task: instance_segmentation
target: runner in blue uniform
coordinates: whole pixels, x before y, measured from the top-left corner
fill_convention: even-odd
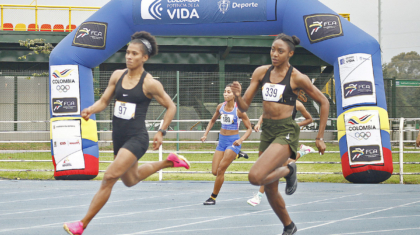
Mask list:
[[[175,154],[171,154],[163,161],[149,163],[138,166],[138,161],[147,151],[149,144],[149,138],[145,123],[146,113],[152,97],[167,110],[161,128],[155,135],[153,139],[153,149],[157,150],[162,143],[164,135],[176,112],[176,107],[164,89],[162,84],[145,71],[143,65],[150,57],[157,54],[157,46],[155,38],[149,33],[142,31],[132,35],[130,43],[126,51],[126,63],[127,69],[115,71],[111,76],[108,86],[99,100],[89,107],[83,110],[81,116],[87,121],[91,115],[103,111],[111,101],[112,97],[116,97],[113,121],[113,130],[114,160],[106,170],[99,190],[94,197],[84,218],[80,221],[64,224],[64,229],[71,235],[81,235],[95,215],[101,210],[109,198],[114,185],[120,178],[127,187],[131,187],[160,170],[169,167],[182,167],[189,169],[189,162],[184,158]]]
[[[248,138],[252,132],[251,124],[247,115],[239,111],[236,104],[234,95],[232,93],[231,84],[228,84],[224,91],[224,96],[225,102],[218,105],[214,114],[206,129],[201,141],[205,141],[209,132],[220,115],[222,125],[219,136],[219,143],[213,156],[212,167],[212,172],[216,177],[213,192],[208,200],[203,203],[205,205],[216,205],[216,197],[217,197],[224,181],[224,173],[228,167],[236,157],[240,151],[242,142]],[[241,118],[247,130],[245,134],[241,137],[239,135],[239,130],[240,120]]]

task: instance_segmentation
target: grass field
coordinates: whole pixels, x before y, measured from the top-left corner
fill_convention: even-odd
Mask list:
[[[49,152],[45,153],[4,153],[0,154],[0,160],[49,160],[52,162],[1,162],[0,169],[10,169],[17,170],[21,169],[40,170],[53,170],[52,158]],[[10,179],[36,179],[45,180],[54,179],[53,172],[37,172],[33,171],[5,172],[0,172],[0,177]],[[341,174],[329,175],[305,174],[299,174],[298,178],[300,182],[323,182],[348,183]],[[298,172],[341,172],[341,164],[298,164]],[[183,180],[212,181],[216,178],[211,174],[181,174],[163,173],[163,180]],[[25,150],[49,150],[51,145],[47,144],[17,144],[0,144],[0,150],[6,150],[18,149]],[[337,153],[328,153],[322,156],[316,153],[303,156],[298,162],[311,161],[334,162],[340,162],[340,155]],[[180,149],[193,151],[202,150],[214,151],[215,144],[180,144]],[[212,154],[182,154],[190,161],[212,161]],[[247,172],[253,164],[231,164],[227,171],[230,172]],[[224,176],[226,181],[247,181],[247,174],[228,174]],[[191,171],[211,171],[211,164],[196,163],[198,164],[192,164]],[[408,184],[420,184],[420,175],[404,175],[404,182]],[[409,154],[405,153],[404,156],[404,162],[411,162],[418,161],[418,154],[413,153]],[[420,172],[420,165],[404,165],[404,172]],[[242,151],[257,151],[258,144],[247,143],[243,145]],[[158,161],[158,154],[147,154],[139,161]],[[100,153],[100,161],[113,161],[113,154],[110,153]],[[257,154],[249,154],[248,160],[242,158],[236,161],[254,161],[258,158]],[[339,151],[338,144],[327,144],[327,150],[332,151]],[[395,175],[383,183],[399,183],[399,176]],[[176,150],[176,144],[164,144],[164,150]],[[158,174],[154,174],[146,180],[154,181],[158,180]],[[105,170],[110,163],[100,163],[100,170]],[[104,173],[100,173],[94,180],[101,180]],[[393,161],[398,162],[398,154],[393,154]],[[399,172],[399,165],[394,165],[394,172]],[[113,146],[108,146],[100,149],[103,150],[111,150]],[[165,169],[172,171],[187,171],[178,169]],[[393,152],[399,149],[393,148]],[[406,149],[410,152],[414,149]]]

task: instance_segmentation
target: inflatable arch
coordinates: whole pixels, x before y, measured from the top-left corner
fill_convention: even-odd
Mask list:
[[[273,35],[281,32],[301,38],[301,45],[320,58],[334,66],[338,120],[338,137],[344,177],[351,182],[360,183],[377,183],[388,179],[393,172],[389,127],[382,71],[380,46],[376,40],[317,0],[111,0],[59,43],[53,51],[50,57],[51,146],[56,179],[93,179],[98,173],[98,148],[95,115],[88,121],[81,120],[80,111],[94,103],[92,69],[99,65],[126,44],[134,32],[144,30],[156,35],[220,36],[237,35]]]

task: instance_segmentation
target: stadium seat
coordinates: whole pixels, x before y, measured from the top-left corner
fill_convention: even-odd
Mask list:
[[[76,25],[72,24],[71,23],[71,29],[69,24],[68,26],[67,24],[66,29],[65,31],[68,32],[72,32],[75,28],[76,30]]]
[[[39,31],[39,29],[38,25],[34,24],[29,24],[28,26],[28,30],[26,31]]]
[[[42,24],[41,27],[40,31],[47,32],[51,32],[52,28],[51,30],[51,25],[49,24]]]
[[[6,31],[13,31],[14,30],[13,25],[12,23],[4,23],[3,26],[3,30]]]
[[[55,24],[53,28],[53,32],[64,32],[65,30],[64,31],[64,26],[61,24]]]
[[[16,23],[15,30],[16,31],[26,31],[27,30],[26,25],[22,23],[18,23],[17,25]]]

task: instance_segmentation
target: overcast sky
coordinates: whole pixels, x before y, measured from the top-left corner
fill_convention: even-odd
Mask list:
[[[392,57],[402,52],[417,51],[420,55],[420,22],[417,16],[420,6],[420,0],[381,0],[382,4],[382,20],[381,45],[383,53],[383,62],[390,62]],[[379,0],[318,0],[333,10],[338,13],[349,13],[351,18],[351,22],[378,40],[379,39],[378,28],[378,4]],[[88,6],[102,6],[110,0],[37,0],[38,5],[55,5]],[[0,0],[2,4],[30,4],[34,0]]]

